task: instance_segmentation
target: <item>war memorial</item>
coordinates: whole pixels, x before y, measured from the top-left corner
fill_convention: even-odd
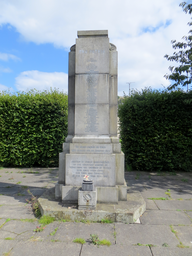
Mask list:
[[[121,144],[117,135],[117,114],[118,104],[117,100],[118,84],[118,54],[115,45],[109,42],[108,34],[108,30],[97,30],[95,31],[78,31],[77,34],[76,44],[70,48],[68,70],[68,134],[63,145],[63,151],[59,155],[59,180],[55,187],[55,193],[48,193],[39,199],[41,207],[42,214],[48,214],[58,218],[67,218],[73,220],[79,220],[84,219],[92,221],[99,221],[102,219],[109,219],[113,221],[132,223],[146,210],[146,204],[140,193],[133,193],[129,192],[124,178],[125,171],[124,166],[124,155],[121,149]]]

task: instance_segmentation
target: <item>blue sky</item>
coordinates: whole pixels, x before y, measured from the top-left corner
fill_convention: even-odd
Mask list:
[[[0,0],[0,91],[9,89],[14,92],[21,91],[26,91],[31,89],[46,90],[50,88],[57,88],[61,91],[67,92],[68,52],[70,48],[75,42],[78,30],[107,29],[109,34],[110,42],[116,44],[119,56],[118,61],[119,79],[118,77],[119,89],[118,95],[129,94],[129,89],[128,82],[133,82],[130,88],[140,90],[150,86],[153,89],[162,89],[168,86],[169,82],[163,76],[170,71],[167,70],[170,64],[164,57],[165,54],[172,54],[173,52],[170,41],[175,38],[180,41],[182,36],[187,34],[189,30],[187,23],[190,19],[190,16],[185,14],[179,6],[180,1],[176,0],[142,0],[135,2],[128,0],[106,0],[105,2],[97,0],[97,2],[85,0],[80,1],[58,0],[35,0],[31,1],[21,0]]]

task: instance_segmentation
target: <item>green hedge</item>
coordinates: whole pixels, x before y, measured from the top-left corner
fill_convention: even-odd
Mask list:
[[[64,141],[67,134],[68,98],[66,94],[51,89],[51,91],[40,92],[35,90],[32,90],[27,93],[21,92],[23,93],[12,94],[8,92],[0,93],[0,165],[6,167],[6,166],[17,167],[28,167],[37,166],[41,167],[58,166],[58,158],[59,154],[62,150],[62,144]]]
[[[122,143],[122,149],[125,154],[126,161],[129,169],[137,170],[150,171],[154,170],[159,171],[174,171],[178,170],[183,171],[192,171],[192,91],[186,93],[180,90],[171,92],[165,91],[161,92],[148,89],[146,89],[139,93],[135,91],[131,97],[125,96],[124,100],[119,106],[120,131],[120,135]]]

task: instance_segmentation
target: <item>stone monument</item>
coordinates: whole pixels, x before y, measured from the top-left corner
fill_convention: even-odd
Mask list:
[[[81,190],[83,180],[85,175],[89,176],[89,179],[93,181],[94,185],[94,190],[92,196],[89,191],[84,195],[84,199],[89,198],[91,200],[93,195],[95,203],[113,203],[118,204],[118,201],[127,201],[127,187],[124,178],[124,155],[121,151],[121,145],[117,136],[117,93],[118,57],[115,45],[109,43],[108,30],[97,30],[95,31],[78,31],[77,35],[76,44],[70,48],[69,59],[68,82],[68,135],[63,146],[63,151],[59,155],[59,180],[55,188],[55,197],[62,199],[63,202],[70,203],[77,203],[81,206],[77,201],[81,201]]]

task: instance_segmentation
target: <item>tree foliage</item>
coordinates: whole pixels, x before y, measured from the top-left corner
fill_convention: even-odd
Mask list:
[[[175,51],[172,56],[167,55],[163,56],[169,61],[175,61],[179,63],[179,65],[177,66],[170,66],[169,69],[171,72],[171,74],[167,74],[165,75],[166,79],[172,80],[172,84],[168,87],[168,90],[175,89],[178,85],[186,86],[190,85],[192,81],[192,30],[189,30],[188,35],[188,36],[182,36],[183,42],[177,42],[176,40],[172,40],[171,42],[174,49],[179,51]],[[191,15],[192,13],[192,4],[188,4],[185,2],[183,2],[179,5],[182,7],[184,12]],[[192,26],[192,22],[188,22],[188,26]]]

